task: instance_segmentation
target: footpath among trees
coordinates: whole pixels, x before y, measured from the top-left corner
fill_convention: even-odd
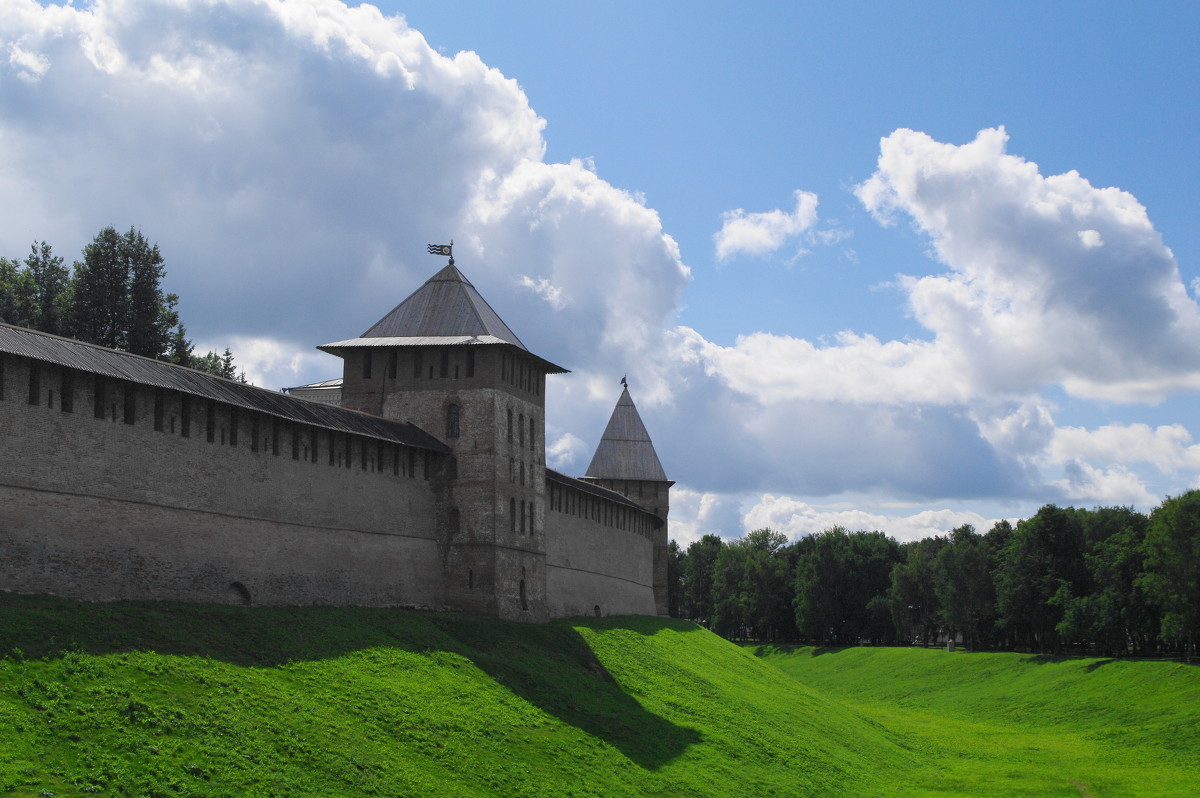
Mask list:
[[[901,544],[879,532],[851,532],[839,527],[789,543],[783,535],[763,528],[730,543],[708,534],[682,551],[672,540],[669,578],[672,615],[702,623],[726,638],[833,645],[934,643],[958,638],[972,649],[1017,650],[1058,653],[1068,650],[1105,656],[1184,656],[1191,662],[1200,633],[1200,489],[1166,500],[1148,516],[1129,508],[1063,509],[1050,504],[1014,527],[1004,520],[982,535],[966,524],[942,536]]]
[[[83,251],[83,259],[68,267],[44,240],[33,244],[26,259],[0,257],[0,321],[173,363],[245,383],[245,372],[239,372],[228,347],[222,355],[212,351],[198,357],[177,312],[178,295],[162,291],[161,283],[166,274],[165,263],[157,244],[150,244],[136,227],[122,234],[110,225],[99,232]]]

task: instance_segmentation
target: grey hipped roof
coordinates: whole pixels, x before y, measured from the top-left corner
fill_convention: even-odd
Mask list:
[[[322,345],[317,348],[337,355],[339,349],[388,346],[508,345],[528,353],[527,348],[452,262],[430,278],[418,289],[359,337]],[[539,358],[551,373],[567,373],[566,369]]]
[[[585,474],[585,478],[653,481],[667,482],[667,478],[645,427],[626,387],[621,394],[593,458]]]
[[[441,452],[449,452],[448,447],[411,423],[393,421],[338,407],[312,402],[179,366],[79,341],[0,323],[0,352],[21,356],[102,376],[185,393],[301,423]]]

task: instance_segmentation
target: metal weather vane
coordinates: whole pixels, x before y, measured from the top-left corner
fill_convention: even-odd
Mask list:
[[[452,252],[453,244],[453,240],[451,240],[449,244],[428,244],[427,249],[429,254],[449,256],[449,265],[453,265],[454,263]]]

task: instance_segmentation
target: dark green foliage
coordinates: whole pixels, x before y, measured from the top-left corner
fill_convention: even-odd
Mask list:
[[[84,249],[84,260],[76,263],[72,287],[72,303],[69,331],[74,337],[104,346],[122,349],[147,357],[163,358],[171,354],[171,331],[178,325],[177,296],[161,292],[161,281],[165,274],[164,262],[157,245],[151,245],[135,227],[122,235],[110,226],[103,229]]]
[[[1085,539],[1081,514],[1075,510],[1046,505],[1033,517],[1021,522],[1000,552],[995,578],[999,623],[1012,637],[1017,646],[1025,649],[1058,652],[1060,644],[1057,628],[1063,617],[1062,599],[1055,596],[1085,594],[1089,592],[1089,579],[1084,559]]]
[[[668,613],[669,617],[678,618],[682,617],[681,611],[683,596],[683,574],[684,554],[676,542],[672,540],[668,543],[667,558],[667,581]]]
[[[194,346],[187,336],[185,326],[180,322],[171,334],[169,356],[169,362],[186,367],[194,367],[196,359],[194,355]]]
[[[1058,632],[1066,642],[1078,645],[1093,641],[1099,653],[1107,655],[1147,653],[1160,630],[1161,612],[1156,601],[1147,594],[1139,579],[1145,568],[1145,537],[1149,522],[1146,516],[1127,508],[1097,508],[1083,516],[1088,551],[1085,555],[1092,592],[1077,596],[1062,586],[1055,599],[1063,609],[1063,619],[1058,626]]]
[[[27,293],[27,275],[22,271],[18,261],[4,257],[0,257],[0,321],[10,324],[28,326],[28,321],[25,316],[25,297]]]
[[[995,594],[992,577],[994,566],[990,550],[983,538],[968,524],[952,531],[947,544],[937,554],[934,571],[934,586],[940,606],[940,615],[944,628],[950,636],[961,634],[969,647],[975,648],[982,637],[988,634],[995,622]]]
[[[891,583],[891,571],[900,560],[899,546],[895,541],[879,532],[847,532],[844,528],[836,527],[825,532],[805,538],[797,543],[794,583],[796,627],[806,639],[835,644],[852,644],[861,640],[880,642],[894,640],[895,634],[887,596]]]
[[[83,250],[84,260],[75,263],[72,284],[72,307],[67,330],[75,338],[107,347],[122,349],[127,346],[128,338],[126,323],[129,313],[129,270],[123,254],[123,237],[110,225],[99,232]]]
[[[1167,499],[1152,513],[1145,543],[1146,569],[1143,583],[1163,607],[1162,636],[1183,640],[1188,661],[1193,657],[1197,638],[1200,638],[1200,490],[1192,490],[1177,497]]]
[[[43,241],[31,245],[31,253],[24,261],[28,287],[25,299],[27,306],[24,314],[30,327],[56,335],[63,333],[63,321],[69,296],[68,291],[70,272],[63,264],[63,258],[53,255],[50,245]]]
[[[903,544],[900,549],[903,560],[892,569],[888,600],[891,617],[900,641],[929,643],[935,640],[942,625],[941,606],[935,586],[938,552],[948,544],[945,538],[935,537],[911,543]]]
[[[717,560],[723,546],[722,540],[715,535],[706,534],[689,546],[685,553],[682,567],[683,595],[681,611],[682,617],[707,625],[711,623],[713,615],[713,577]]]
[[[209,374],[243,383],[247,382],[245,372],[238,369],[234,362],[234,357],[228,346],[221,355],[211,351],[201,357],[192,359],[191,367]]]
[[[783,553],[787,537],[767,529],[752,531],[745,537],[723,546],[717,555],[713,579],[713,630],[726,637],[748,637],[760,640],[775,640],[787,635],[790,624],[791,605],[788,584],[787,560]]]
[[[234,364],[234,357],[228,348],[221,354],[212,351],[197,359],[177,312],[178,296],[162,292],[161,283],[166,274],[164,260],[157,245],[149,243],[137,227],[121,235],[112,225],[101,230],[83,250],[83,260],[75,262],[73,274],[45,241],[34,243],[25,261],[0,257],[0,321],[127,351],[245,382],[245,373]]]
[[[959,637],[970,649],[1003,648],[1056,652],[1067,648],[1112,656],[1188,654],[1200,636],[1197,564],[1200,560],[1200,490],[1166,501],[1151,518],[1130,508],[1062,509],[1049,504],[1015,527],[1000,520],[983,536],[967,525],[940,536],[901,545],[883,535],[835,528],[786,545],[783,537],[764,529],[729,543],[709,534],[682,553],[682,613],[733,639],[800,640],[836,646],[864,642],[922,642]],[[780,621],[780,610],[790,605],[795,614]]]
[[[157,245],[150,245],[138,230],[131,228],[123,237],[124,253],[129,273],[129,316],[126,323],[128,350],[132,353],[154,358],[165,357],[172,353],[172,331],[179,323],[176,307],[179,298],[174,294],[163,294],[160,283],[165,275],[164,262]]]

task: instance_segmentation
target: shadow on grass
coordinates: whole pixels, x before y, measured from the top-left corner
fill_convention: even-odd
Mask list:
[[[835,654],[846,650],[847,646],[838,646],[834,647],[828,646],[812,646],[793,644],[781,644],[773,643],[757,644],[751,643],[745,645],[752,648],[754,656],[759,657],[781,655],[801,654],[815,657],[827,654]]]
[[[567,624],[529,625],[464,615],[389,609],[320,607],[256,608],[165,602],[82,603],[46,596],[23,596],[0,593],[0,657],[54,658],[69,650],[98,655],[143,651],[172,655],[203,657],[245,667],[269,668],[287,663],[329,659],[371,648],[386,647],[426,654],[449,652],[465,657],[496,682],[548,714],[607,743],[643,768],[656,770],[702,739],[699,733],[648,712],[612,678],[582,636]],[[680,622],[647,618],[628,619],[593,619],[595,628],[630,628],[648,635],[667,627],[688,631]]]

